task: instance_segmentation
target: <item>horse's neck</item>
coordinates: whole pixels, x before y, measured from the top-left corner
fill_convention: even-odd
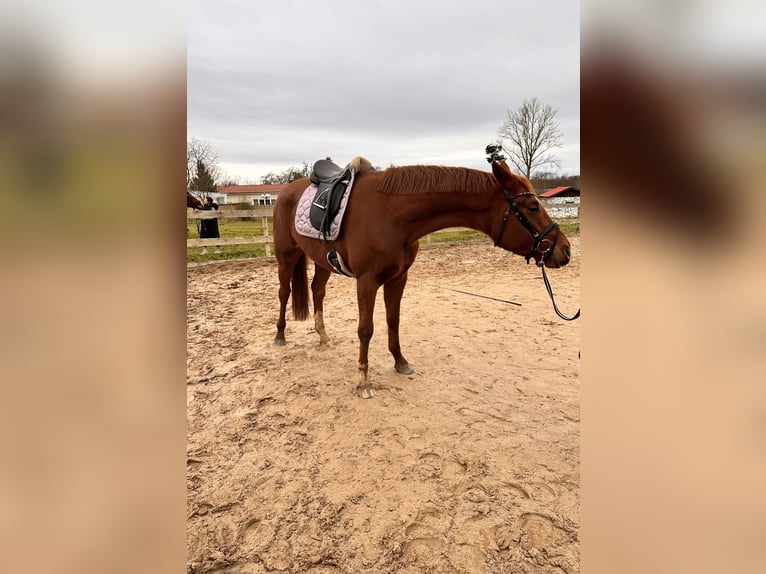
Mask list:
[[[477,230],[489,235],[491,232],[492,216],[499,220],[502,218],[502,210],[495,214],[493,208],[495,201],[490,191],[480,194],[448,193],[431,194],[427,196],[428,200],[416,209],[413,209],[409,218],[413,225],[414,240],[438,230],[451,227],[465,227]]]

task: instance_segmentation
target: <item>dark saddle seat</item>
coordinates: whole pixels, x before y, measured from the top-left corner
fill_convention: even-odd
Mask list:
[[[325,236],[329,234],[331,223],[339,211],[341,203],[351,179],[352,175],[350,166],[342,168],[330,160],[323,159],[315,162],[311,173],[309,177],[311,182],[317,185],[318,189],[309,212],[309,220],[312,226]]]
[[[312,182],[318,185],[321,183],[326,183],[335,181],[341,174],[344,169],[328,159],[323,159],[315,162],[311,173],[309,177]]]

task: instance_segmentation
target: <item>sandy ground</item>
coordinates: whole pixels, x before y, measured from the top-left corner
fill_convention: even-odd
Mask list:
[[[382,288],[375,309],[376,332],[370,347],[370,376],[377,396],[370,401],[356,398],[357,316],[354,280],[335,276],[329,281],[324,321],[335,345],[321,348],[312,321],[297,323],[288,318],[286,347],[272,346],[278,309],[276,262],[272,259],[201,266],[188,269],[188,572],[242,574],[271,572],[344,573],[579,573],[579,321],[567,323],[555,316],[537,268],[495,247],[488,241],[421,246],[402,303],[401,337],[403,352],[416,372],[408,376],[396,374],[387,346]],[[548,272],[561,310],[570,315],[579,305],[579,237],[572,237],[574,261],[565,268]],[[448,291],[448,287],[523,303],[519,307]]]

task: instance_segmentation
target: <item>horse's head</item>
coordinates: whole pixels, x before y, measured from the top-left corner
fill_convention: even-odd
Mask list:
[[[203,209],[204,206],[201,201],[197,198],[187,189],[186,193],[187,197],[187,208]]]
[[[520,255],[524,255],[528,261],[533,258],[538,265],[542,263],[549,268],[557,268],[566,265],[570,259],[570,242],[560,230],[559,224],[551,219],[544,207],[538,200],[529,181],[525,178],[512,173],[505,162],[500,163],[492,162],[493,174],[501,189],[504,200],[498,202],[506,205],[503,215],[502,223],[498,220],[494,237],[496,245]]]

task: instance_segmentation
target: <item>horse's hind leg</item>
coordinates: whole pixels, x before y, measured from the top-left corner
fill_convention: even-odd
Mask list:
[[[277,346],[282,346],[286,344],[285,336],[286,320],[286,310],[291,291],[291,281],[294,269],[297,262],[301,254],[300,250],[287,256],[278,257],[279,262],[278,273],[280,286],[279,293],[280,308],[277,326],[277,333],[273,344]]]
[[[313,298],[315,329],[320,338],[320,344],[330,346],[332,342],[325,329],[323,318],[323,303],[326,291],[326,285],[329,279],[331,272],[315,264],[315,271],[311,286]]]
[[[407,271],[397,278],[384,284],[384,299],[386,307],[386,312],[388,331],[388,338],[389,350],[393,356],[395,361],[395,369],[398,373],[405,374],[410,374],[414,372],[401,352],[399,336],[400,308],[403,293],[407,280]]]

